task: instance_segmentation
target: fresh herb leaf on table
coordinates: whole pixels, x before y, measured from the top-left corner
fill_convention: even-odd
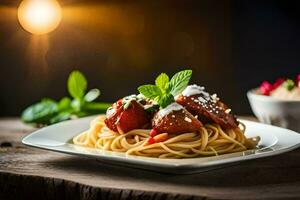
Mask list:
[[[71,119],[76,118],[87,116],[95,114],[104,113],[111,104],[112,103],[93,102],[99,97],[101,93],[99,89],[92,89],[86,92],[87,88],[87,81],[85,77],[81,72],[77,71],[73,71],[69,76],[68,81],[68,91],[72,99],[69,97],[64,97],[58,102],[52,99],[46,98],[43,99],[39,102],[30,106],[23,111],[22,116],[22,120],[26,123],[32,124],[36,126],[48,125]]]

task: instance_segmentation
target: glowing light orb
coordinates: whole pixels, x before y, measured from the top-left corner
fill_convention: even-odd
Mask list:
[[[58,26],[60,22],[62,17],[62,13],[61,8],[59,4],[56,0],[23,0],[20,5],[18,9],[18,18],[21,25],[25,30],[33,34],[35,34],[39,35],[48,33],[54,30]]]

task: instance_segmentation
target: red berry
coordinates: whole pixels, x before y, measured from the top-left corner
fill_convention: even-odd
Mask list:
[[[274,90],[278,88],[278,87],[282,85],[283,82],[284,84],[285,80],[284,78],[280,78],[276,80],[274,84],[273,82],[272,88],[273,86],[272,90]]]
[[[300,74],[298,74],[298,76],[296,78],[296,84],[298,85],[300,82]]]
[[[152,137],[155,137],[158,133],[155,129],[152,129],[149,134],[151,138]]]
[[[270,93],[273,89],[272,84],[267,81],[265,81],[261,84],[260,89],[261,94],[269,96],[267,95],[270,95]]]

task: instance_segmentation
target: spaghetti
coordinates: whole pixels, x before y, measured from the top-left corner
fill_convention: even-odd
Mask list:
[[[110,130],[106,125],[104,121],[106,116],[101,115],[92,121],[88,130],[73,138],[73,143],[78,145],[117,152],[123,152],[127,155],[133,155],[149,157],[164,158],[188,158],[206,156],[211,156],[228,153],[239,152],[254,148],[259,140],[256,138],[246,138],[244,134],[246,128],[241,123],[238,128],[232,129],[223,129],[220,125],[213,123],[208,123],[201,127],[198,131],[179,134],[168,135],[168,139],[162,142],[151,144],[148,143],[150,129],[135,129],[125,133],[120,133]]]

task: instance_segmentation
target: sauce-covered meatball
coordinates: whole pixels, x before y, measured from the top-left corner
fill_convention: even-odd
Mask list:
[[[152,128],[156,130],[156,131],[160,133],[179,134],[190,132],[194,132],[199,131],[199,130],[202,125],[200,121],[198,120],[190,113],[180,105],[176,103],[173,103],[161,110],[155,114],[152,120]]]
[[[200,120],[204,122],[214,122],[220,125],[224,128],[228,128],[229,129],[233,128],[237,128],[239,123],[234,115],[230,114],[230,109],[222,102],[218,99],[216,95],[211,95],[204,90],[204,88],[196,85],[190,85],[176,98],[176,102],[181,105],[185,107],[188,111],[195,115],[197,115]]]
[[[143,105],[140,103],[135,99],[121,99],[114,103],[113,106],[108,109],[106,115],[105,123],[108,128],[116,132],[123,133],[125,133],[134,129],[139,129],[144,128],[148,125],[150,124],[150,118],[148,114],[144,109]]]

